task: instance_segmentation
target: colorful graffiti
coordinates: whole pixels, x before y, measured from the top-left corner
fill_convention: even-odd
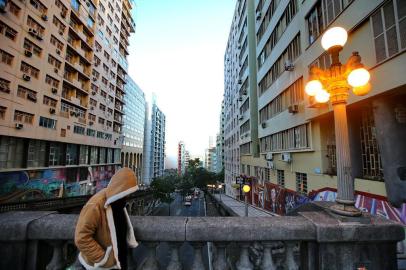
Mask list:
[[[116,170],[116,166],[94,166],[96,167],[68,168],[61,168],[41,170],[33,170],[9,172],[0,172],[0,202],[29,199],[44,198],[53,198],[67,196],[78,196],[96,192],[105,187],[106,187],[112,176]]]
[[[390,205],[390,204],[384,197],[380,197],[369,194],[361,194],[357,193],[355,199],[356,201],[355,206],[364,212],[383,217],[387,219],[399,222],[406,224],[406,204],[403,204],[401,208],[396,208]],[[326,189],[313,193],[316,194],[312,196],[312,201],[335,201],[337,194],[335,190],[331,189]]]

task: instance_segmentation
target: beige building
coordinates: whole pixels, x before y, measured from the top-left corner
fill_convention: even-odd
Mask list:
[[[316,65],[322,68],[330,67],[330,58],[321,46],[321,35],[325,29],[335,26],[343,26],[349,33],[348,41],[339,56],[344,64],[354,51],[359,51],[363,63],[370,71],[372,88],[369,94],[361,97],[350,94],[347,110],[351,150],[352,174],[355,178],[355,188],[357,192],[386,197],[385,181],[403,177],[395,175],[397,170],[391,164],[399,164],[402,169],[406,164],[393,152],[406,150],[401,138],[405,131],[406,93],[405,79],[406,69],[406,57],[404,53],[406,48],[406,24],[405,1],[395,0],[386,1],[378,0],[303,1],[295,0],[287,1],[239,0],[237,6],[244,22],[240,27],[232,28],[230,34],[243,42],[238,43],[239,71],[247,68],[249,72],[239,72],[240,121],[239,141],[234,141],[234,145],[239,144],[241,159],[241,174],[257,178],[260,186],[270,182],[303,194],[328,187],[337,188],[334,121],[331,104],[317,104],[304,93],[304,85],[308,80],[309,66]],[[255,54],[248,53],[248,61],[245,60],[245,31],[240,31],[245,27],[256,36],[252,39],[248,38],[248,49],[251,41],[255,47]],[[228,88],[235,87],[236,82],[226,82],[225,96],[227,101]],[[238,189],[231,193],[227,187],[228,194],[237,194]]]
[[[69,195],[83,194],[85,185],[95,185],[97,190],[105,185],[120,163],[120,149],[123,141],[122,128],[124,86],[126,82],[128,46],[128,38],[135,26],[130,14],[133,4],[128,0],[119,1],[39,0],[24,1],[18,0],[8,0],[0,15],[0,156],[0,178],[11,183],[0,187],[0,193],[9,193],[16,189],[40,189],[48,197],[54,192],[56,186],[65,186]],[[18,183],[12,180],[23,177],[23,183]]]

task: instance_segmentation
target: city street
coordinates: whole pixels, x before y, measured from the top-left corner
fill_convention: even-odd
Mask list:
[[[177,193],[174,193],[175,199],[171,204],[170,211],[171,216],[183,216],[192,217],[205,216],[205,205],[204,196],[202,192],[198,199],[192,199],[192,206],[185,206],[181,195]],[[194,251],[191,245],[185,242],[180,249],[180,260],[183,266],[183,269],[191,269],[193,261],[194,255]],[[167,243],[163,243],[157,247],[157,258],[159,262],[160,269],[166,269],[167,264],[169,263],[170,257],[169,248]],[[134,257],[137,263],[143,263],[146,258],[146,251],[145,247],[141,246],[135,250]],[[163,204],[157,208],[154,212],[154,216],[169,216],[169,209],[168,204]],[[209,270],[208,259],[207,245],[203,249],[203,261],[207,270],[208,268]]]

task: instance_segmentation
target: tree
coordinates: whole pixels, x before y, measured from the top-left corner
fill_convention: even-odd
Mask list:
[[[150,189],[153,195],[154,199],[152,206],[153,209],[158,201],[159,201],[163,203],[167,203],[170,205],[174,199],[173,197],[172,199],[171,193],[173,193],[175,189],[175,182],[177,181],[176,177],[172,176],[166,176],[168,177],[164,177],[154,178],[150,185]]]

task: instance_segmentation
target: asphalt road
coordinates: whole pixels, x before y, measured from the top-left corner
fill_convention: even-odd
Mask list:
[[[169,209],[169,204],[164,204],[160,206],[155,210],[153,215],[158,216],[169,216],[169,212],[171,216],[181,216],[190,217],[205,216],[205,206],[204,197],[202,193],[198,198],[192,200],[192,206],[185,206],[181,196],[178,194],[174,194],[175,200],[171,204]],[[194,254],[194,250],[192,246],[188,243],[184,243],[181,247],[179,252],[180,256],[180,260],[183,266],[183,269],[191,269],[193,262]],[[169,262],[170,258],[170,251],[167,243],[163,243],[158,246],[157,251],[157,258],[161,269],[165,269]],[[141,246],[134,251],[134,257],[139,264],[142,264],[145,259],[147,254],[145,247]],[[203,249],[203,259],[206,269],[209,270],[208,259],[208,250],[206,244]]]

